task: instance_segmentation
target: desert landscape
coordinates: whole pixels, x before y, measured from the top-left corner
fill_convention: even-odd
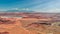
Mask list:
[[[60,34],[60,0],[0,0],[0,34]]]
[[[35,13],[21,12],[13,12],[15,13],[11,12],[7,13],[9,12],[3,13],[5,12],[1,13],[0,14],[0,34],[60,34],[60,13]]]

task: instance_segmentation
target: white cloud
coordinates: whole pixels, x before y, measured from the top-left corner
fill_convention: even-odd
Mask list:
[[[56,8],[54,9],[43,10],[34,10],[37,12],[42,12],[53,13],[60,13],[60,9],[58,8]]]

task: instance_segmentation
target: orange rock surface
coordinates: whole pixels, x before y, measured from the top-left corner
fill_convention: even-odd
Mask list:
[[[38,32],[34,30],[30,31],[32,30],[27,30],[26,28],[22,27],[22,23],[23,24],[20,20],[27,20],[27,19],[23,19],[15,18],[1,18],[0,21],[0,32],[3,32],[1,33],[5,32],[9,32],[9,34],[38,34]],[[15,21],[9,24],[8,21],[9,19],[9,23],[11,21]],[[44,34],[46,33],[42,33],[40,34]],[[32,20],[30,19],[28,19],[28,20]],[[7,20],[7,21],[6,22],[6,20]],[[8,24],[7,25],[7,23],[8,23]]]

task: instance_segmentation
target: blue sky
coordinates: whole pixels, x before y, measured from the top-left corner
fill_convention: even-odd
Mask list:
[[[41,12],[60,12],[60,0],[0,0],[0,11],[12,9],[17,9],[22,10],[20,9],[28,8],[28,10],[31,10]]]

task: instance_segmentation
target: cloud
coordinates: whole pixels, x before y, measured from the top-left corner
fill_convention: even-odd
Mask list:
[[[54,8],[56,9],[52,9],[44,10],[35,10],[36,12],[40,12],[51,13],[60,13],[60,8]]]

